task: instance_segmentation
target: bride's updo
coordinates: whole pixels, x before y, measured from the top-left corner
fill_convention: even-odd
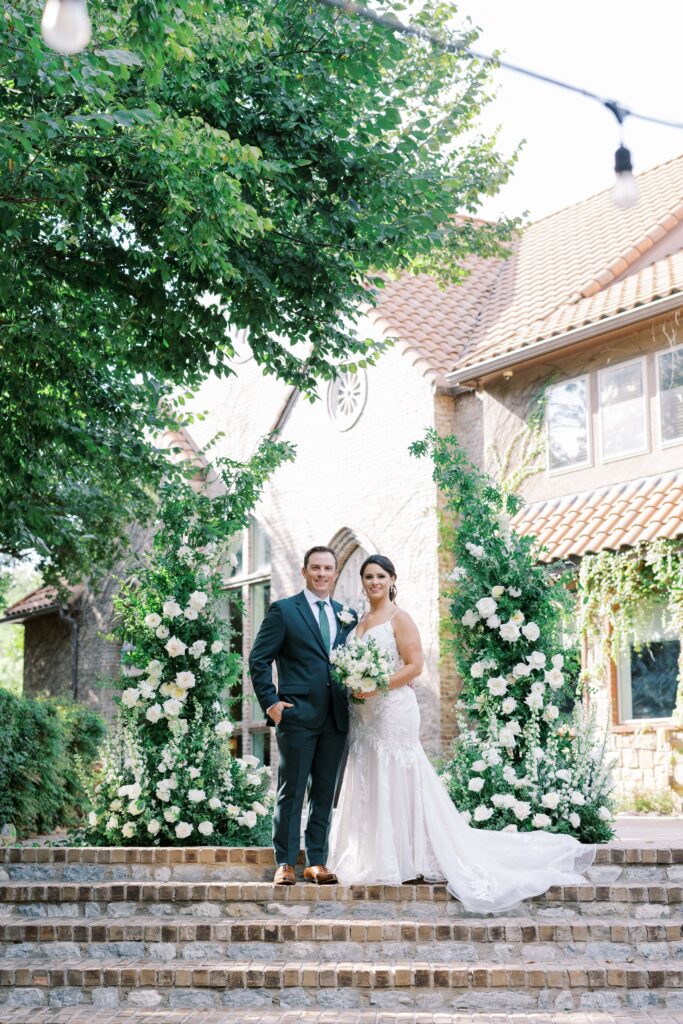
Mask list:
[[[360,576],[362,581],[364,572],[368,565],[373,564],[380,566],[393,580],[396,580],[397,574],[394,565],[388,557],[378,554],[374,554],[365,559],[360,568]],[[397,595],[397,586],[392,582],[389,591],[389,599],[394,602]]]

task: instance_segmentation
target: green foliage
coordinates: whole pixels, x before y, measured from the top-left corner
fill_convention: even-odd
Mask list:
[[[671,789],[658,791],[637,790],[620,798],[617,803],[617,810],[642,814],[656,814],[670,817],[674,812],[673,795]]]
[[[450,760],[442,765],[442,776],[458,809],[480,827],[527,831],[538,828],[571,834],[586,842],[605,841],[612,836],[609,767],[606,763],[606,737],[598,738],[594,716],[582,708],[578,686],[579,662],[576,650],[562,648],[562,623],[572,600],[562,577],[534,560],[534,538],[520,536],[511,529],[508,518],[520,508],[520,497],[508,493],[471,463],[455,437],[442,438],[432,431],[410,449],[417,457],[431,456],[435,479],[445,500],[455,565],[446,594],[450,602],[452,639],[451,652],[463,686],[458,711],[459,731]]]
[[[75,840],[92,845],[260,845],[270,837],[269,770],[252,757],[234,758],[229,749],[234,725],[229,717],[230,691],[241,685],[242,658],[232,650],[230,624],[222,614],[223,578],[229,560],[230,539],[247,524],[249,515],[270,472],[293,454],[286,444],[265,442],[247,465],[225,460],[217,462],[224,491],[215,497],[170,483],[163,487],[153,548],[132,580],[124,584],[115,602],[119,620],[115,633],[124,646],[123,671],[118,683],[119,725],[103,749],[100,770],[85,781],[92,809]]]
[[[23,687],[24,626],[17,624],[8,623],[0,626],[0,687],[20,697]],[[11,560],[6,561],[0,558],[0,619],[4,609],[40,585],[40,577],[32,563],[15,563]]]
[[[381,285],[379,274],[422,269],[456,281],[467,256],[499,253],[513,225],[489,225],[457,216],[474,212],[481,196],[495,191],[511,172],[489,139],[476,134],[476,119],[487,98],[490,68],[464,56],[447,55],[304,0],[206,1],[90,0],[95,42],[83,53],[68,59],[44,48],[38,29],[42,1],[6,4],[0,24],[0,123],[0,298],[2,313],[0,397],[7,424],[0,437],[0,549],[17,557],[35,549],[47,579],[79,580],[114,563],[120,551],[128,521],[149,519],[166,462],[150,440],[179,415],[187,393],[210,372],[231,373],[234,353],[225,323],[250,330],[249,345],[263,369],[309,391],[346,361],[369,361],[378,349],[353,331],[360,307],[372,299],[367,280]],[[470,44],[475,32],[453,33],[446,27],[456,14],[455,4],[429,0],[413,15],[416,21]]]
[[[28,700],[19,698],[0,689],[0,822],[13,824],[20,837],[48,832],[58,827],[72,825],[78,821],[83,809],[85,794],[78,778],[77,762],[89,771],[105,731],[104,723],[95,713],[80,705],[61,699]]]

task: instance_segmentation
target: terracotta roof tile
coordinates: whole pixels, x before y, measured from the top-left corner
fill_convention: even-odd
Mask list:
[[[20,600],[14,603],[5,610],[4,616],[0,621],[21,621],[26,617],[47,613],[59,607],[59,603],[57,599],[57,590],[50,586],[43,586],[33,591]],[[82,596],[84,589],[82,585],[67,587],[70,595],[68,602],[72,607]]]
[[[683,487],[683,470],[613,485],[560,499],[552,499],[527,505],[512,520],[513,527],[521,534],[535,536],[539,546],[549,549],[538,556],[544,561],[596,552],[605,549],[617,550],[660,537],[672,538],[683,535],[683,501],[674,498]]]

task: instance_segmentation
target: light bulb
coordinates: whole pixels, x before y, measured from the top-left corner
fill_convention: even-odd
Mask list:
[[[627,148],[621,145],[615,153],[615,168],[616,180],[611,194],[614,204],[621,209],[629,209],[635,204],[638,198],[638,186],[633,174],[633,169],[630,152]]]
[[[88,13],[86,0],[47,0],[41,23],[41,31],[44,42],[52,49],[61,54],[70,55],[80,52],[86,47],[91,37],[91,23]]]

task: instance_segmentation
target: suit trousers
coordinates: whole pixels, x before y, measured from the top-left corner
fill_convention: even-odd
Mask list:
[[[328,836],[338,774],[348,733],[338,731],[331,706],[322,725],[316,728],[305,727],[293,721],[282,723],[275,728],[280,757],[276,803],[273,822],[273,842],[277,864],[296,864],[300,850],[301,821],[304,797],[308,788],[308,818],[305,836],[306,863],[310,865],[326,864]]]

